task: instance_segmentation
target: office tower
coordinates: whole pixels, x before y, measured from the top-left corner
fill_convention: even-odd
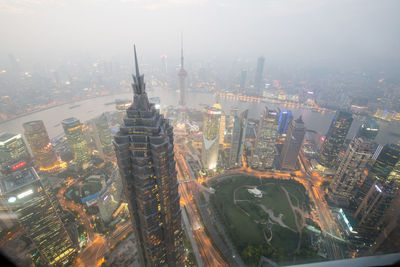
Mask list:
[[[364,173],[367,168],[367,164],[371,159],[374,153],[376,146],[376,144],[371,141],[367,140],[362,137],[353,138],[346,151],[344,156],[340,162],[337,170],[330,187],[332,191],[331,200],[340,206],[345,207],[349,205],[349,200],[353,198],[355,192],[358,188],[358,186],[363,180]]]
[[[395,196],[391,190],[379,182],[380,181],[375,180],[372,184],[353,216],[356,222],[356,227],[357,231],[361,236],[365,238],[368,243],[373,242],[381,231],[381,222],[395,198]]]
[[[262,93],[261,91],[263,88],[263,71],[264,67],[265,59],[264,57],[259,57],[257,61],[257,66],[256,70],[254,86],[255,88],[255,92],[256,94],[260,94]]]
[[[243,92],[245,90],[246,86],[247,72],[246,70],[242,70],[241,73],[240,84],[240,88]]]
[[[244,146],[246,133],[247,125],[248,110],[246,110],[240,114],[240,117],[236,114],[234,117],[233,129],[232,134],[231,141],[231,145],[229,157],[229,166],[230,168],[243,166],[242,165],[242,157]]]
[[[112,175],[110,179],[107,180],[105,185],[102,189],[97,198],[97,202],[99,210],[100,216],[105,223],[110,223],[113,218],[113,214],[119,206],[121,202],[122,187],[121,180],[119,173],[116,170]]]
[[[306,129],[303,121],[301,115],[299,118],[291,122],[288,130],[287,137],[281,153],[280,158],[279,165],[281,169],[292,170],[296,170],[297,160],[300,149],[305,135]]]
[[[378,223],[380,229],[380,233],[378,234],[368,252],[373,255],[377,252],[384,252],[385,254],[389,253],[398,252],[398,248],[400,247],[400,197],[397,195],[386,212],[382,220],[381,219]]]
[[[91,159],[91,157],[88,151],[88,147],[87,142],[83,133],[83,127],[79,120],[75,118],[71,117],[64,120],[61,123],[68,141],[70,149],[74,156],[74,161],[79,165],[83,167],[87,166]]]
[[[283,135],[285,135],[288,127],[293,118],[292,113],[291,111],[283,110],[281,112],[279,108],[278,110],[280,115],[279,116],[279,123],[278,134]]]
[[[0,135],[0,171],[4,173],[5,172],[14,171],[22,167],[26,167],[30,162],[30,155],[24,141],[23,140],[21,134],[4,133]]]
[[[167,61],[168,57],[167,55],[162,55],[161,58],[161,72],[164,74],[168,74],[168,65]]]
[[[173,136],[173,130],[169,123],[149,101],[145,89],[144,76],[139,74],[138,64],[135,50],[135,59],[136,75],[133,75],[134,82],[132,86],[134,91],[134,102],[126,111],[124,122],[116,136],[114,144],[120,173],[124,186],[138,247],[138,251],[142,266],[183,266],[183,232],[181,223],[180,198],[178,192],[177,172],[175,168]]]
[[[263,114],[260,119],[255,144],[255,148],[252,154],[251,161],[251,167],[257,169],[263,170],[270,169],[274,167],[274,161],[276,154],[276,148],[275,144],[277,136],[278,124],[278,115],[276,111],[270,110],[266,107]]]
[[[22,171],[15,172],[0,181],[1,193],[2,199],[4,199],[11,210],[19,215],[18,220],[24,229],[25,233],[32,241],[39,251],[40,255],[40,261],[47,266],[51,265],[60,266],[71,258],[76,251],[70,238],[47,192],[47,187],[43,185],[41,179],[33,168],[29,168]]]
[[[337,157],[342,147],[353,120],[351,113],[344,111],[337,111],[334,117],[326,135],[326,138],[322,146],[318,162],[325,167],[331,168],[335,165]]]
[[[376,122],[376,121],[371,118],[368,118],[367,120],[363,122],[361,126],[359,128],[357,135],[357,137],[361,137],[365,139],[366,140],[374,140],[378,134],[379,130],[379,126]]]
[[[215,108],[221,111],[220,119],[219,136],[219,144],[223,144],[224,143],[226,127],[226,116],[222,109],[221,105],[218,102],[213,105],[213,108]]]
[[[46,129],[42,120],[38,120],[36,121],[32,121],[24,123],[23,125],[25,132],[25,137],[30,147],[34,157],[40,170],[49,170],[57,164],[57,157],[48,135]]]
[[[184,64],[183,47],[183,39],[181,39],[181,67],[178,74],[179,78],[180,90],[180,94],[179,105],[184,106],[186,105],[185,79],[186,79],[187,73],[184,68]]]
[[[221,111],[219,108],[213,107],[207,107],[204,112],[203,134],[202,157],[202,161],[204,169],[216,169],[218,160],[219,145],[220,133]]]
[[[400,146],[392,144],[386,144],[382,149],[377,158],[375,162],[369,171],[367,177],[360,187],[355,195],[355,205],[359,206],[372,186],[375,181],[379,181],[383,185],[387,184],[386,189],[394,188],[394,184],[393,182],[397,179],[388,179],[389,175],[394,171],[399,161],[400,157]],[[395,178],[395,175],[392,177]]]
[[[112,143],[112,138],[110,128],[109,126],[107,117],[105,113],[104,113],[94,120],[95,139],[96,145],[96,147],[102,152],[99,154],[103,155],[112,156],[114,153]]]

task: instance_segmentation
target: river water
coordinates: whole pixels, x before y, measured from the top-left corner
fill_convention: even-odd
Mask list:
[[[132,99],[132,92],[122,94],[105,96],[62,105],[52,108],[23,116],[0,124],[0,132],[23,133],[23,129],[22,124],[28,121],[37,120],[43,120],[50,137],[53,138],[61,134],[63,130],[60,122],[64,119],[70,117],[75,117],[83,121],[91,119],[107,111],[115,111],[115,104],[107,104],[115,101],[115,99]],[[283,110],[288,109],[292,111],[295,118],[302,115],[304,121],[307,129],[315,130],[325,135],[334,115],[334,111],[329,111],[321,113],[302,108],[298,109],[277,104],[255,103],[230,100],[218,99],[209,93],[194,93],[188,92],[187,97],[187,105],[192,108],[201,108],[205,105],[211,105],[218,100],[226,114],[229,114],[231,107],[238,107],[240,110],[249,109],[249,118],[258,118],[266,105],[270,108],[275,108],[279,107]],[[391,133],[400,133],[400,125],[395,123],[386,123],[378,122],[380,125],[380,132],[375,141],[381,144],[392,143],[397,143],[400,138]],[[177,105],[179,94],[177,91],[173,91],[160,88],[156,88],[148,93],[149,97],[160,97],[161,105],[165,107],[169,105]],[[361,123],[361,119],[356,118],[353,123],[347,138],[351,138],[356,132]],[[77,106],[73,108],[69,107]]]

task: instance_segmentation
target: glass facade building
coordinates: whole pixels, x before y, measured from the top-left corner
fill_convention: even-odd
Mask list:
[[[290,125],[290,123],[292,120],[293,119],[292,112],[287,110],[283,110],[278,112],[280,113],[279,117],[279,122],[278,133],[281,135],[286,134],[288,126]]]
[[[57,212],[57,207],[54,206],[53,201],[49,195],[48,187],[43,185],[41,179],[33,168],[29,168],[22,171],[15,172],[11,175],[0,180],[1,196],[3,200],[14,213],[18,214],[18,220],[27,235],[38,249],[41,256],[40,261],[44,265],[53,266],[59,266],[69,261],[76,251],[76,250]]]
[[[306,130],[303,120],[302,120],[301,115],[299,118],[291,122],[288,130],[287,137],[280,156],[279,165],[280,169],[291,170],[296,170],[297,166],[297,160],[299,152],[303,142]]]
[[[338,111],[334,117],[326,135],[326,138],[322,146],[321,151],[319,157],[319,163],[325,167],[331,168],[335,166],[337,157],[342,147],[352,123],[353,119],[351,113],[344,111]]]
[[[114,153],[113,149],[111,132],[110,129],[107,117],[105,113],[104,113],[95,119],[95,124],[97,132],[99,139],[99,144],[97,145],[99,149],[102,149],[103,154],[109,156],[113,154]]]
[[[77,119],[72,117],[62,121],[62,125],[70,147],[70,149],[74,156],[74,160],[78,165],[83,166],[89,163],[91,159],[91,157],[89,153],[88,148],[87,142],[83,133],[83,128],[81,122]]]
[[[23,124],[25,132],[24,134],[39,168],[39,169],[44,170],[48,169],[52,167],[57,163],[57,159],[56,154],[52,145],[49,137],[44,125],[43,121],[38,120],[36,121],[31,121]]]
[[[220,134],[221,112],[221,108],[211,107],[207,107],[204,112],[203,135],[203,142],[201,160],[202,158],[203,167],[206,169],[215,169],[217,166],[218,160],[219,146]]]
[[[133,77],[134,81],[132,85],[134,92],[134,100],[132,106],[127,109],[123,124],[115,137],[114,144],[119,168],[137,241],[138,252],[142,266],[182,266],[184,254],[183,245],[183,232],[181,219],[180,198],[178,191],[177,172],[175,168],[176,163],[174,159],[174,143],[173,128],[169,123],[149,101],[145,91],[144,76],[140,75],[135,50],[136,68],[136,73]]]
[[[263,170],[270,169],[274,167],[274,161],[277,154],[275,143],[277,138],[278,128],[278,119],[279,117],[277,112],[273,110],[270,110],[266,107],[263,114],[260,119],[255,143],[255,147],[252,154],[250,164],[252,168]]]
[[[0,135],[0,168],[1,172],[6,172],[18,169],[20,167],[27,164],[30,160],[30,155],[21,134],[4,133]]]
[[[330,197],[333,201],[344,206],[349,205],[349,199],[353,198],[355,192],[358,188],[358,184],[362,183],[368,163],[371,159],[374,153],[376,146],[374,143],[361,137],[354,137],[352,140],[346,151],[344,156],[339,164],[337,171],[330,186],[332,193]]]
[[[371,118],[368,118],[367,120],[363,122],[358,131],[357,136],[360,137],[361,137],[367,140],[374,140],[378,134],[379,132],[379,126],[376,122],[376,121]]]
[[[229,157],[229,167],[231,168],[238,167],[242,166],[242,156],[244,148],[246,133],[247,128],[247,124],[248,110],[246,110],[239,115],[238,117],[235,113],[232,132],[231,143],[231,145]]]

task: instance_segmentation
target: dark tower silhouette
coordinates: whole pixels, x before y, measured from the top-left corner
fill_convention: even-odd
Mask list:
[[[183,266],[183,234],[178,190],[177,173],[175,168],[173,128],[148,99],[145,89],[144,76],[139,74],[137,58],[135,49],[135,59],[136,75],[132,75],[134,83],[132,85],[134,93],[133,103],[126,111],[126,115],[118,133],[115,137],[114,143],[119,169],[124,186],[125,194],[127,200],[138,245],[138,250],[142,266]]]

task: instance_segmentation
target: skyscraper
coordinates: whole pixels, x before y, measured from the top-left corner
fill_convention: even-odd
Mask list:
[[[90,161],[91,157],[89,153],[88,148],[87,142],[83,133],[82,125],[78,119],[72,117],[66,119],[62,121],[62,125],[69,144],[71,150],[74,156],[74,161],[79,165],[85,167]]]
[[[326,135],[326,138],[322,146],[318,162],[325,167],[332,168],[336,164],[336,160],[339,153],[344,143],[348,132],[351,126],[353,119],[351,113],[344,111],[337,111],[337,112],[333,119],[329,129]]]
[[[330,186],[332,193],[330,199],[339,205],[344,207],[349,205],[349,200],[353,198],[355,192],[358,188],[357,185],[362,182],[364,173],[367,168],[367,164],[372,157],[374,153],[376,146],[373,142],[360,137],[353,138],[346,151],[344,156],[339,164],[337,171]]]
[[[287,128],[292,120],[293,119],[292,112],[287,110],[282,110],[278,109],[280,115],[279,116],[279,123],[278,134],[282,135],[287,133]]]
[[[135,234],[137,239],[138,249],[142,266],[181,266],[183,262],[183,234],[178,190],[177,175],[174,157],[173,130],[169,123],[149,101],[145,89],[144,76],[139,74],[138,64],[135,50],[135,61],[136,75],[133,75],[133,82],[134,100],[132,106],[127,109],[123,124],[115,137],[114,143],[119,169],[124,186]]]
[[[261,91],[263,88],[263,72],[265,60],[265,58],[261,56],[262,57],[259,57],[257,61],[257,65],[254,84],[255,92],[257,95],[261,95],[262,92]]]
[[[5,177],[0,181],[1,195],[4,200],[12,211],[18,214],[18,220],[24,229],[24,231],[38,249],[41,256],[41,261],[45,266],[52,265],[60,266],[72,257],[76,250],[56,210],[58,210],[53,204],[47,191],[47,187],[43,186],[41,179],[33,168],[29,168],[22,171],[15,172],[9,176]]]
[[[240,88],[243,92],[245,90],[246,86],[247,72],[246,70],[242,70],[241,73],[240,84]]]
[[[184,106],[186,105],[186,98],[185,85],[185,81],[187,74],[187,73],[184,68],[184,64],[183,47],[183,39],[181,39],[181,67],[178,74],[179,78],[180,90],[180,94],[179,105]]]
[[[359,189],[356,195],[355,204],[356,202],[356,211],[353,215],[357,222],[357,227],[360,232],[371,241],[373,241],[380,231],[381,221],[390,210],[388,209],[396,198],[396,194],[398,194],[400,178],[397,171],[399,166],[400,152],[400,146],[392,144],[388,145],[385,145],[374,164],[370,170],[368,176]]]
[[[281,153],[280,158],[279,165],[281,169],[296,170],[297,159],[304,137],[306,130],[304,123],[301,116],[294,121],[292,121],[289,127],[286,140]]]
[[[366,140],[374,140],[378,134],[379,132],[379,126],[376,122],[376,121],[371,118],[368,118],[367,120],[363,122],[361,126],[359,128],[357,135],[357,137],[361,137],[365,139]]]
[[[275,144],[277,136],[278,124],[278,115],[276,111],[270,110],[266,107],[260,119],[255,144],[255,148],[253,151],[251,158],[251,167],[257,169],[263,170],[270,169],[274,167],[274,163],[275,157],[277,153]]]
[[[105,113],[103,113],[93,121],[92,125],[94,132],[95,133],[93,133],[97,149],[102,152],[100,154],[104,159],[104,155],[110,156],[113,155],[112,137],[107,117]]]
[[[57,162],[57,157],[48,135],[46,129],[42,120],[38,120],[36,121],[32,121],[24,123],[23,125],[25,132],[25,137],[28,142],[34,157],[40,170],[46,170],[51,168],[55,166]]]
[[[360,235],[364,237],[367,242],[373,242],[381,230],[381,221],[384,217],[396,196],[386,187],[382,185],[379,181],[375,180],[372,184],[353,216],[356,221],[356,228]]]
[[[221,110],[215,107],[207,107],[204,112],[203,135],[202,158],[203,167],[206,169],[214,169],[217,167],[218,159],[219,146],[220,132]]]
[[[239,117],[236,113],[234,119],[232,135],[231,141],[231,145],[229,157],[229,166],[230,168],[243,166],[242,165],[242,157],[244,146],[246,133],[247,125],[248,110],[243,111],[240,115]]]
[[[23,140],[21,134],[4,133],[0,135],[0,172],[6,172],[15,170],[25,165],[29,165],[30,159],[30,155],[24,141]]]

